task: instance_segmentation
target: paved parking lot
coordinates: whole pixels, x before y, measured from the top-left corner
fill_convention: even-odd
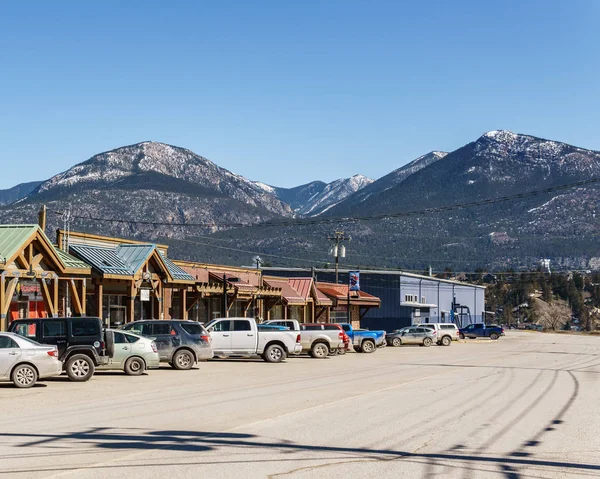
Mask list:
[[[137,478],[176,477],[238,478],[379,477],[495,477],[600,477],[600,337],[511,332],[496,342],[483,340],[457,343],[448,348],[386,348],[371,355],[353,354],[321,360],[294,357],[283,364],[268,364],[261,361],[236,360],[204,362],[194,371],[157,370],[141,377],[127,377],[119,373],[99,373],[88,384],[75,384],[62,377],[47,381],[29,390],[18,390],[7,384],[0,384],[0,474],[9,477]]]

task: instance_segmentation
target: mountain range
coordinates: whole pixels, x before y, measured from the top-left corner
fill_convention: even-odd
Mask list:
[[[347,265],[389,267],[420,270],[431,264],[436,269],[470,270],[481,265],[490,269],[530,267],[543,257],[551,259],[558,268],[595,268],[600,266],[600,250],[595,241],[600,229],[596,217],[600,192],[594,184],[501,202],[485,202],[491,198],[503,197],[600,177],[600,153],[557,142],[503,130],[490,132],[452,152],[432,151],[374,181],[361,175],[329,182],[315,181],[293,188],[282,188],[244,178],[187,149],[155,142],[144,142],[101,153],[45,181],[28,183],[0,192],[0,223],[33,222],[42,203],[49,207],[49,228],[62,227],[60,213],[70,207],[73,229],[170,243],[175,256],[209,262],[248,263],[248,256],[259,252],[269,263],[293,265],[324,265],[330,261],[327,238],[335,228],[353,236],[348,248]],[[459,205],[446,212],[415,214],[422,209]],[[385,219],[356,221],[351,218],[391,214]],[[462,208],[461,204],[482,201],[482,206]]]

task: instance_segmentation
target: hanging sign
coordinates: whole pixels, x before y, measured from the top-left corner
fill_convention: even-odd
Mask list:
[[[145,302],[150,301],[150,290],[148,289],[141,289],[140,292],[140,301],[144,301]]]
[[[349,291],[360,291],[360,272],[358,271],[350,271],[349,274]]]

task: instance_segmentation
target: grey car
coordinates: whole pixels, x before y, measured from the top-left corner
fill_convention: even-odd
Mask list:
[[[211,359],[213,355],[211,344],[211,337],[202,324],[198,322],[183,320],[140,320],[124,325],[121,329],[145,336],[154,339],[157,347],[161,362],[166,362],[176,369],[183,370],[191,369],[196,362]]]
[[[403,345],[414,344],[428,347],[432,345],[435,340],[435,333],[430,328],[411,326],[394,331],[386,336],[386,340],[388,345],[397,347]]]
[[[58,358],[57,346],[43,345],[37,342],[14,333],[0,333],[0,381],[12,381],[15,386],[22,388],[32,387],[38,379],[61,375],[62,370],[62,363]]]

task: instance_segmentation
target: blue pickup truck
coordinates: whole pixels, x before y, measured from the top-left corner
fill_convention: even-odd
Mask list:
[[[350,323],[340,323],[340,325],[346,334],[350,338],[350,342],[356,352],[371,353],[375,351],[377,347],[386,346],[386,331],[373,331],[362,329],[354,329]]]
[[[459,329],[459,337],[462,339],[468,338],[472,339],[479,338],[483,338],[487,337],[493,340],[497,340],[500,336],[504,335],[504,331],[503,327],[490,325],[487,326],[483,323],[475,323],[467,326],[467,327]]]

